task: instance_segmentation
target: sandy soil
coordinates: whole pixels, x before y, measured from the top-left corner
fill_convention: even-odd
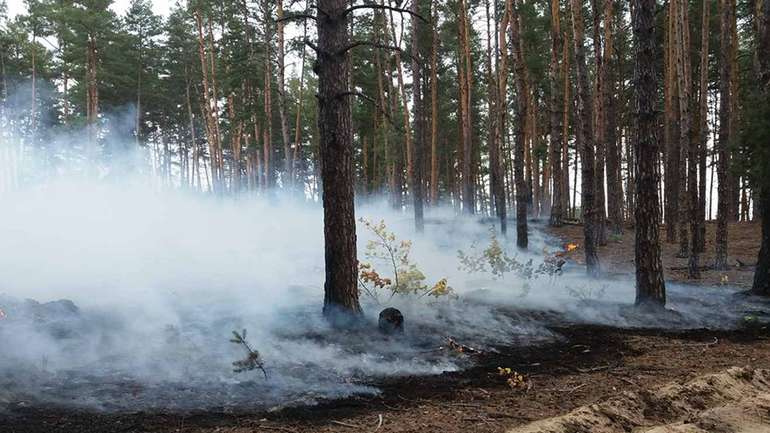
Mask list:
[[[509,430],[508,433],[620,433],[630,431],[652,433],[697,433],[720,432],[749,433],[770,430],[770,370],[733,367],[722,372],[699,376],[683,383],[676,381],[644,392],[627,392],[596,404],[582,406],[565,415],[539,421]]]

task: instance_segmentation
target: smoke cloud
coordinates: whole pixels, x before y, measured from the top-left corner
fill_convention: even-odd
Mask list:
[[[748,297],[737,303],[730,289],[669,285],[670,307],[682,314],[676,318],[637,317],[627,311],[635,295],[631,279],[587,280],[581,267],[567,263],[563,275],[528,279],[509,274],[500,279],[459,269],[458,251],[488,244],[490,222],[455,215],[453,208],[429,209],[425,234],[415,235],[410,212],[394,211],[382,200],[359,201],[356,216],[384,222],[399,238],[413,240],[412,257],[431,283],[446,277],[458,299],[404,296],[382,299],[380,304],[364,296],[363,305],[370,326],[348,331],[332,330],[320,315],[323,298],[323,224],[320,204],[278,194],[214,197],[159,184],[148,170],[134,170],[150,157],[142,151],[127,151],[133,143],[114,140],[112,149],[123,149],[118,162],[91,168],[82,159],[65,157],[78,148],[77,133],[54,136],[47,146],[55,150],[57,163],[44,162],[31,150],[20,152],[19,141],[4,136],[2,163],[18,175],[0,193],[0,413],[21,404],[50,404],[110,411],[220,409],[267,409],[353,395],[378,393],[372,383],[381,378],[447,372],[467,367],[470,360],[437,348],[446,344],[447,336],[474,347],[492,350],[497,345],[543,344],[558,338],[541,312],[551,312],[562,323],[598,323],[616,326],[733,327],[744,313],[763,309]],[[534,266],[562,247],[535,223],[531,229],[529,253],[516,253],[511,242],[501,239],[503,246],[523,264],[532,259]],[[260,352],[268,377],[258,371],[234,372],[232,362],[246,357],[244,348],[229,341],[232,331],[245,329],[249,345]],[[387,337],[376,332],[377,313],[387,305],[401,309],[407,321],[403,337]],[[360,258],[372,235],[358,225]],[[130,113],[110,121],[116,131],[131,118]],[[43,166],[45,175],[31,176]],[[384,264],[374,264],[386,274]]]

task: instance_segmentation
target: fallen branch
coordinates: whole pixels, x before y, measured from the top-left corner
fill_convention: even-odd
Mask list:
[[[362,427],[358,425],[346,423],[341,421],[331,420],[330,423],[346,427],[351,428],[362,429]]]
[[[577,368],[575,369],[581,373],[588,373],[606,370],[612,369],[614,367],[610,365],[606,365],[604,366],[599,366],[591,368],[585,369],[581,368]]]
[[[241,360],[236,361],[231,364],[235,367],[234,372],[239,373],[256,369],[260,369],[263,373],[266,380],[267,378],[267,374],[259,352],[251,348],[246,339],[247,332],[244,328],[240,335],[237,331],[233,331],[233,337],[230,341],[233,343],[243,346],[247,352],[247,357]]]
[[[447,347],[457,352],[471,354],[481,354],[482,351],[463,344],[457,342],[451,337],[446,337],[448,343]]]

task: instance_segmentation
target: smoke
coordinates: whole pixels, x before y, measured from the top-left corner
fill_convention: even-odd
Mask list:
[[[489,222],[458,216],[449,208],[429,209],[425,234],[415,234],[410,213],[392,210],[383,200],[359,201],[356,215],[374,221],[384,220],[399,239],[413,240],[412,258],[431,283],[446,277],[458,299],[400,296],[378,302],[362,297],[368,327],[345,331],[330,328],[320,314],[323,301],[323,220],[320,204],[285,196],[244,194],[237,198],[215,197],[163,186],[149,173],[126,168],[140,165],[148,158],[144,151],[123,150],[121,163],[100,164],[94,169],[81,158],[66,159],[66,149],[77,149],[83,137],[74,132],[54,136],[47,146],[58,151],[59,162],[40,176],[29,175],[41,167],[35,153],[2,161],[24,175],[0,193],[0,387],[0,413],[22,402],[115,411],[135,410],[262,409],[312,403],[318,400],[379,392],[372,384],[384,377],[438,373],[466,368],[472,360],[440,349],[450,336],[462,343],[489,351],[498,345],[544,344],[560,337],[548,328],[555,323],[598,323],[616,326],[734,327],[743,313],[763,309],[752,300],[735,301],[729,289],[669,285],[670,307],[682,314],[675,317],[640,317],[628,311],[634,295],[633,280],[588,280],[579,266],[566,264],[563,275],[528,279],[509,274],[500,279],[459,269],[458,250],[469,252],[474,242],[482,248],[489,242]],[[522,263],[532,260],[535,267],[562,246],[533,223],[529,251],[516,253],[511,242],[502,239],[503,246]],[[244,348],[229,341],[232,331],[245,329],[250,346],[259,351],[267,372],[234,372],[232,362],[246,357]],[[407,332],[401,337],[387,337],[376,332],[377,313],[388,305],[404,311]],[[130,112],[104,122],[118,132],[131,118]],[[359,224],[359,255],[373,236]],[[133,141],[110,137],[112,149],[131,149]],[[18,146],[6,137],[3,146]],[[384,264],[375,263],[386,274]]]

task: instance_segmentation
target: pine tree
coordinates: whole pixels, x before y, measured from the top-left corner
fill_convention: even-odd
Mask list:
[[[634,130],[633,140],[635,149],[636,181],[636,206],[635,213],[636,227],[635,250],[636,276],[636,305],[664,306],[666,301],[665,285],[660,255],[659,226],[660,215],[657,191],[658,178],[655,169],[658,159],[657,125],[655,111],[657,91],[655,64],[655,0],[633,0],[631,5],[634,42],[634,71],[633,84],[635,89]]]
[[[728,222],[730,210],[729,149],[732,141],[730,123],[730,113],[732,102],[731,82],[736,71],[733,70],[733,64],[730,60],[730,54],[733,50],[733,44],[731,28],[731,24],[735,17],[735,4],[733,0],[720,0],[720,98],[719,109],[719,136],[717,146],[717,152],[718,160],[717,164],[718,186],[717,209],[717,223],[715,244],[716,248],[715,268],[719,270],[727,269]]]
[[[356,248],[356,229],[355,224],[352,134],[349,115],[350,93],[348,86],[349,43],[347,5],[347,0],[319,0],[317,21],[318,43],[317,50],[318,56],[316,68],[318,76],[318,107],[320,142],[321,176],[323,188],[325,255],[325,269],[326,275],[324,305],[324,315],[334,322],[347,322],[351,316],[358,316],[361,310],[358,299],[358,272]]]
[[[595,244],[597,240],[595,222],[596,224],[594,190],[595,185],[594,172],[594,140],[592,124],[593,118],[586,66],[585,51],[583,13],[583,8],[580,0],[571,0],[571,12],[577,85],[577,111],[576,132],[578,145],[581,149],[581,172],[582,180],[581,203],[583,210],[584,232],[584,248],[588,275],[596,275],[599,271],[599,261]]]

